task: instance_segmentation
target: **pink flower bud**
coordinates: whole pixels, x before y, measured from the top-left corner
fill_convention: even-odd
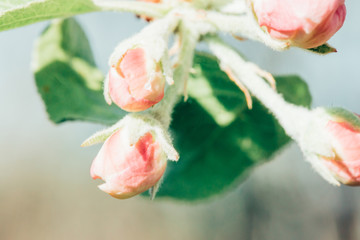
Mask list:
[[[95,159],[91,167],[91,175],[93,179],[101,179],[106,182],[98,188],[116,198],[122,199],[129,198],[145,191],[156,184],[165,172],[167,161],[167,157],[153,135],[149,132],[139,138],[137,142],[133,144],[129,141],[129,134],[126,128],[122,128],[111,135],[105,142]]]
[[[330,171],[337,180],[342,183],[349,185],[360,185],[360,119],[358,115],[352,114],[341,109],[336,109],[336,110],[346,114],[348,116],[335,116],[334,120],[329,120],[326,126],[326,129],[330,135],[333,149],[336,157],[330,158],[322,157],[322,159],[324,164]]]
[[[121,108],[130,112],[136,112],[146,110],[160,101],[161,101],[164,95],[165,82],[165,78],[162,72],[161,64],[156,62],[151,58],[149,57],[144,49],[139,47],[140,48],[128,49],[115,66],[112,66],[109,72],[109,94],[112,100]]]
[[[322,45],[332,37],[342,26],[345,19],[346,11],[344,0],[260,0],[252,0],[254,11],[258,19],[259,24],[267,29],[270,35],[277,39],[290,41],[292,45],[304,48],[313,48]]]

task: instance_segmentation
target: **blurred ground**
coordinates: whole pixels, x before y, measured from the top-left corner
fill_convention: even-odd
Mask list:
[[[189,239],[298,240],[353,240],[360,239],[360,188],[332,187],[317,175],[303,159],[296,145],[292,145],[280,154],[275,160],[256,169],[249,179],[235,191],[195,205],[167,200],[157,200],[152,202],[140,197],[123,201],[111,198],[96,188],[97,182],[90,179],[89,172],[90,165],[100,146],[83,149],[78,146],[84,139],[102,127],[85,123],[68,123],[56,126],[48,121],[43,104],[37,93],[30,69],[31,50],[34,41],[46,24],[46,22],[0,33],[0,104],[1,108],[0,131],[0,240],[61,239]],[[358,42],[360,31],[358,26],[360,1],[347,1],[348,14],[345,25],[330,42],[338,48],[338,53],[323,57],[295,49],[282,53],[274,52],[257,43],[232,41],[250,59],[265,69],[276,74],[298,73],[309,83],[314,99],[314,105],[341,106],[360,113],[359,80]],[[129,14],[97,13],[79,17],[90,38],[98,64],[104,72],[107,67],[107,58],[118,41],[138,31],[145,24]]]

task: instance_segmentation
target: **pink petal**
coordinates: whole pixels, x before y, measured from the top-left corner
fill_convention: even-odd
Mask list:
[[[334,159],[330,161],[332,165],[332,169],[334,173],[347,181],[351,183],[360,183],[360,133],[354,129],[351,125],[345,122],[341,122],[329,121],[327,125],[327,130],[332,134],[333,138],[333,143],[334,149],[337,155],[337,159]]]
[[[100,178],[106,182],[98,187],[102,190],[117,198],[127,198],[145,191],[156,184],[163,174],[166,168],[167,159],[159,144],[149,132],[140,138],[135,145],[130,145],[125,130],[118,130],[107,139],[94,161],[91,168],[91,176],[94,178]]]
[[[265,26],[271,36],[278,39],[291,41],[294,45],[305,48],[310,48],[318,46],[324,43],[332,37],[341,27],[345,19],[346,11],[344,0],[319,0],[315,1],[311,0],[253,0],[254,4],[254,10],[257,16],[260,26]]]
[[[164,97],[165,79],[161,72],[161,69],[153,69],[147,70],[148,66],[157,68],[158,66],[152,60],[147,58],[145,50],[142,48],[135,48],[127,51],[119,62],[118,66],[113,66],[109,72],[109,92],[112,99],[118,106],[127,111],[132,112],[142,111],[147,109],[160,101]]]

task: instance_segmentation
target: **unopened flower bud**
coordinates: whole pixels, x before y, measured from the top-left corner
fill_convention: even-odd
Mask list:
[[[348,185],[360,185],[360,120],[359,116],[341,108],[317,108],[311,112],[311,117],[304,126],[301,137],[297,140],[307,159],[314,167],[326,180],[335,185],[342,183]]]
[[[344,184],[351,185],[360,185],[360,119],[358,115],[349,112],[343,109],[337,108],[328,110],[330,114],[331,118],[326,125],[326,130],[329,134],[331,143],[334,153],[334,157],[322,157],[323,164],[324,164],[338,181]]]
[[[346,14],[346,8],[343,0],[265,0],[252,0],[253,8],[258,20],[260,26],[265,27],[271,36],[277,39],[289,41],[292,45],[304,48],[313,48],[322,45],[332,37],[342,26],[344,22]]]
[[[144,48],[138,47],[126,51],[118,62],[112,66],[109,72],[108,89],[111,100],[121,108],[130,112],[136,112],[146,110],[160,101],[161,101],[164,95],[165,81],[165,76],[163,75],[161,63],[156,61],[149,56]]]
[[[123,199],[132,197],[145,191],[154,186],[161,178],[166,168],[167,158],[155,136],[150,132],[146,133],[138,139],[136,143],[132,143],[130,133],[126,127],[120,129],[115,132],[106,140],[91,166],[91,175],[93,179],[101,179],[106,182],[98,188],[116,198]]]

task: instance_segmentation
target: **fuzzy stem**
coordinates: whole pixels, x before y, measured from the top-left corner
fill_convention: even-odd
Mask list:
[[[119,61],[127,50],[132,48],[137,45],[141,45],[147,48],[148,51],[151,52],[151,56],[159,62],[161,58],[167,50],[167,46],[168,40],[170,36],[174,31],[179,24],[180,18],[176,14],[176,12],[170,12],[164,17],[160,19],[155,20],[145,27],[142,31],[131,37],[125,40],[121,41],[115,49],[110,57],[109,62],[110,67],[115,64]]]
[[[153,21],[141,31],[138,35],[140,35],[144,34],[158,38],[162,38],[167,39],[174,31],[177,27],[179,23],[180,19],[177,15],[177,11],[172,11],[167,14],[167,15],[160,19]]]
[[[245,1],[238,0],[234,3],[241,6],[234,6],[234,8],[240,8],[240,10],[233,13],[224,12],[210,11],[206,12],[205,21],[215,26],[217,30],[230,33],[234,35],[239,35],[242,37],[248,38],[262,43],[275,50],[280,51],[285,50],[289,48],[289,44],[286,42],[274,39],[260,27],[255,18],[254,14],[250,8]]]
[[[164,124],[164,127],[168,127],[170,125],[172,112],[175,105],[179,100],[185,83],[188,78],[190,69],[193,63],[194,52],[197,43],[199,39],[199,34],[196,28],[193,27],[192,23],[183,18],[179,26],[179,35],[182,40],[181,45],[180,52],[178,57],[177,66],[174,72],[174,85],[168,87],[165,96],[162,101],[149,110],[150,115],[151,114],[160,121]]]
[[[105,11],[116,11],[129,12],[134,13],[140,15],[145,15],[149,17],[155,17],[155,18],[164,16],[165,14],[171,10],[171,6],[164,4],[153,3],[137,1],[126,1],[106,0],[93,0],[93,3],[100,8]]]
[[[217,37],[207,37],[206,40],[208,43],[211,50],[219,60],[222,67],[230,68],[234,73],[256,98],[258,98],[263,104],[266,107],[274,114],[289,136],[296,140],[300,137],[302,131],[310,120],[311,119],[309,110],[303,107],[297,106],[289,103],[284,100],[283,97],[267,84],[264,79],[257,75],[254,65],[245,61],[238,52],[229,46]]]

